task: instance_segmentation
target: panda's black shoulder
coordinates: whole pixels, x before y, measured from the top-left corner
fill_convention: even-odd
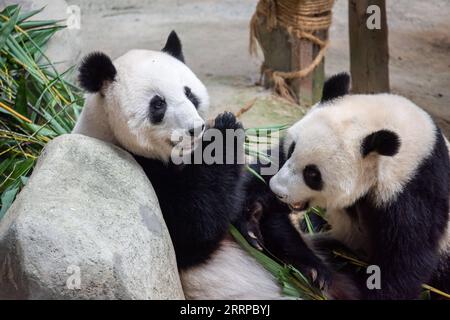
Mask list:
[[[139,165],[140,165],[147,177],[151,182],[157,194],[158,198],[164,196],[171,187],[171,184],[177,179],[175,171],[167,164],[157,159],[148,158],[133,154],[133,156]]]
[[[426,243],[438,243],[445,232],[449,219],[450,171],[450,166],[449,151],[441,131],[437,128],[435,133],[436,137],[432,150],[423,159],[408,181],[394,198],[384,206],[386,208],[378,207],[367,197],[360,204],[365,203],[365,207],[362,211],[367,213],[376,212],[373,216],[383,217],[395,220],[390,222],[391,225],[399,224],[411,226],[410,230],[411,236],[417,239],[421,239]],[[380,212],[386,210],[390,212],[395,212],[395,214],[384,215]],[[423,239],[424,235],[431,236],[432,238]],[[412,225],[420,225],[422,228],[417,228]],[[389,225],[389,221],[385,221],[384,225]]]
[[[449,151],[444,137],[440,129],[436,127],[435,136],[435,142],[430,153],[424,158],[415,173],[415,175],[406,186],[412,192],[416,192],[425,199],[429,199],[429,204],[433,206],[433,199],[441,195],[447,199],[449,198],[450,184],[450,164]]]

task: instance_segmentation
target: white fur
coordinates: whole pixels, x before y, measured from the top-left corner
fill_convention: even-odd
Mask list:
[[[136,154],[163,161],[168,161],[173,146],[168,142],[174,133],[182,133],[204,121],[209,107],[209,98],[205,87],[186,65],[166,53],[146,50],[132,50],[113,62],[117,72],[116,79],[99,93],[88,95],[84,108],[73,132],[93,137],[116,144]],[[186,297],[192,299],[282,299],[280,286],[274,278],[255,260],[246,253],[234,241],[226,240],[212,258],[203,264],[182,272],[181,277]],[[162,124],[151,125],[148,114],[150,100],[156,94],[163,96],[168,105]],[[201,103],[197,110],[184,94],[184,86],[190,87],[193,93],[199,97]]]
[[[380,206],[393,200],[403,187],[414,175],[422,160],[430,154],[435,143],[436,128],[429,115],[410,101],[400,96],[389,94],[379,94],[377,95],[348,95],[325,104],[316,106],[302,119],[289,129],[285,147],[286,151],[292,141],[296,141],[296,146],[292,156],[270,182],[270,186],[275,192],[286,196],[285,201],[292,204],[308,200],[311,205],[317,205],[327,209],[327,218],[331,228],[328,234],[341,241],[353,250],[367,252],[365,234],[356,221],[351,220],[345,209],[368,192]],[[398,153],[392,157],[379,155],[374,152],[363,158],[361,154],[361,143],[367,135],[382,129],[391,130],[399,135],[401,145]],[[315,191],[309,188],[303,181],[303,168],[310,164],[318,165],[324,184],[323,190]]]
[[[281,289],[276,279],[261,266],[255,259],[250,256],[235,242],[231,240],[226,240],[222,242],[221,246],[213,255],[208,262],[202,265],[195,267],[180,273],[185,295],[187,299],[285,299],[286,297],[281,294]]]
[[[272,188],[276,193],[287,195],[286,202],[291,203],[306,201],[331,209],[346,208],[370,190],[375,199],[380,205],[389,202],[413,176],[420,163],[431,151],[435,142],[435,127],[429,115],[404,97],[388,94],[376,95],[348,95],[321,107],[315,107],[302,119],[289,129],[288,134],[297,144],[292,156],[270,182]],[[391,130],[399,135],[401,142],[399,153],[392,157],[382,156],[372,153],[363,159],[360,151],[361,143],[366,136],[381,129]],[[324,189],[320,191],[313,191],[304,183],[302,173],[304,167],[309,164],[314,164],[319,167],[324,183]]]
[[[117,71],[116,79],[99,93],[88,95],[85,105],[79,120],[73,132],[99,138],[111,142],[115,142],[126,149],[136,154],[165,161],[169,159],[173,146],[170,141],[174,135],[183,136],[190,128],[199,126],[204,123],[209,105],[209,98],[205,87],[190,69],[182,62],[163,52],[144,50],[132,50],[114,61],[114,65]],[[149,118],[149,109],[150,101],[154,95],[159,95],[165,99],[168,105],[163,121],[156,125],[151,124]],[[189,87],[195,95],[199,97],[201,103],[197,110],[185,95],[184,90],[185,86]]]

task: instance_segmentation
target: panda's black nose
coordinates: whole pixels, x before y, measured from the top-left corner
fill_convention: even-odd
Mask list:
[[[194,127],[188,130],[189,135],[193,137],[197,135],[200,135],[203,131],[205,127],[205,124],[200,125],[202,126]]]

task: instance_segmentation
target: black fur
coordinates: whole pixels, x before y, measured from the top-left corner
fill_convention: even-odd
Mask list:
[[[329,78],[324,84],[321,101],[323,103],[345,95],[349,93],[350,82],[350,78],[349,74],[345,73],[339,73]]]
[[[421,284],[430,282],[441,265],[441,273],[443,267],[448,266],[448,256],[440,257],[439,250],[439,242],[443,239],[449,218],[449,185],[450,181],[449,170],[450,164],[447,147],[439,130],[436,143],[432,152],[423,162],[418,169],[414,177],[406,184],[401,192],[394,201],[383,207],[375,206],[369,194],[356,202],[351,210],[356,210],[358,218],[368,237],[370,250],[368,262],[379,266],[381,270],[381,290],[366,290],[366,299],[418,299],[421,289]],[[446,276],[434,276],[435,282],[448,286],[438,288],[447,292],[450,288],[448,281],[450,269],[446,269]]]
[[[195,164],[175,165],[171,163],[165,164],[157,160],[140,157],[135,155],[135,157],[151,181],[157,195],[163,215],[169,230],[175,250],[179,268],[184,269],[205,262],[213,252],[217,249],[227,233],[230,223],[236,219],[242,210],[244,195],[242,175],[243,165],[235,164],[214,164],[210,165],[202,164]],[[218,116],[215,121],[214,128],[224,131],[226,129],[241,129],[241,125],[231,113],[225,113]]]
[[[450,288],[450,252],[448,252],[441,257],[437,268],[433,275],[430,285],[443,291],[449,294]],[[438,299],[442,299],[443,297],[434,293],[433,298]]]
[[[290,208],[279,200],[271,190],[269,186],[269,180],[273,177],[267,175],[261,176],[265,181],[265,183],[258,179],[251,173],[247,173],[245,188],[246,197],[245,201],[244,212],[240,219],[236,222],[238,228],[248,241],[256,247],[264,248],[267,254],[273,255],[287,264],[291,264],[307,276],[317,272],[316,284],[327,287],[330,285],[331,277],[330,269],[316,255],[311,248],[308,247],[299,233],[291,222],[289,215],[291,212]],[[285,163],[288,157],[281,149],[278,155],[274,155],[274,151],[269,152],[273,161],[278,162],[280,168]],[[254,172],[261,173],[261,169],[265,166],[260,163],[250,165]],[[257,239],[248,236],[248,231],[252,231]],[[257,218],[253,219],[256,214]],[[283,141],[279,144],[282,145]]]
[[[85,57],[82,62],[79,69],[79,82],[82,88],[88,92],[93,93],[99,92],[103,87],[106,82],[111,82],[115,79],[117,72],[111,60],[108,56],[103,53],[99,52],[93,52]]]
[[[150,121],[152,124],[156,124],[161,123],[163,119],[167,108],[167,104],[164,98],[163,98],[158,95],[154,95],[150,101],[149,106],[149,115]]]
[[[230,224],[234,224],[248,240],[248,230],[254,230],[268,251],[284,261],[295,266],[306,275],[317,274],[316,282],[327,287],[331,278],[329,270],[324,264],[305,243],[290,221],[289,217],[290,209],[277,199],[268,186],[269,176],[264,176],[265,184],[251,173],[244,170],[244,166],[237,164],[193,164],[175,165],[171,163],[165,164],[157,160],[145,158],[135,155],[136,159],[143,168],[152,183],[158,198],[162,212],[170,233],[175,250],[179,269],[185,269],[206,262],[212,253],[219,248],[227,233]],[[223,113],[216,118],[213,127],[222,130],[225,138],[225,129],[239,129],[243,128],[232,113]],[[251,223],[257,206],[261,215]],[[251,167],[259,173],[262,167],[260,163]],[[281,166],[285,161],[287,156],[282,152],[280,156]],[[234,151],[236,159],[240,156]],[[226,150],[224,150],[224,158],[226,158]]]
[[[311,226],[314,233],[317,233],[328,230],[328,225],[327,221],[317,214],[313,213],[308,214],[310,225]],[[301,219],[298,224],[298,227],[304,232],[308,232],[308,225],[305,219]]]
[[[287,159],[289,159],[292,155],[294,151],[296,145],[295,140],[294,143],[293,141],[289,147],[287,155]]]
[[[381,155],[386,156],[393,156],[398,153],[401,144],[399,136],[394,132],[387,130],[380,130],[367,136],[363,141],[361,145],[361,152],[364,158],[366,156],[372,152],[376,152]]]
[[[315,190],[319,191],[323,189],[323,181],[321,175],[321,173],[317,166],[313,164],[310,164],[305,167],[303,171],[303,178],[306,185],[313,190]]]
[[[188,87],[184,87],[184,91],[186,96],[192,103],[195,107],[197,110],[200,104],[200,100],[198,96],[194,94],[190,88]]]
[[[165,45],[162,51],[167,53],[184,63],[185,61],[182,49],[182,45],[180,40],[178,36],[175,31],[172,31],[169,35]]]

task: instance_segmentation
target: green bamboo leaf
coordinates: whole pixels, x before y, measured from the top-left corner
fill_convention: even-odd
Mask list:
[[[7,180],[3,181],[0,187],[0,190],[5,190],[2,192],[7,192],[5,191],[19,181],[17,180],[21,178],[20,177],[28,174],[32,168],[36,160],[32,159],[21,159],[23,160],[14,161],[16,162],[12,165],[13,167],[12,172],[8,173],[9,178]]]
[[[265,184],[266,184],[266,182],[263,177],[252,168],[251,167],[247,165],[246,168],[249,172],[251,172],[254,176],[260,180]]]
[[[19,10],[19,5],[15,4],[5,7],[0,13],[0,14],[8,17],[12,17],[10,16],[17,10]]]
[[[20,179],[21,182],[24,187],[28,182],[29,178],[30,177],[22,176],[21,176]]]
[[[28,128],[33,133],[38,132],[38,135],[43,136],[44,136],[51,139],[57,137],[58,135],[58,133],[47,127],[43,127],[42,125],[38,125],[33,123],[24,123],[24,126]]]
[[[13,31],[18,19],[19,14],[19,10],[18,6],[10,6],[5,9],[6,11],[9,7],[10,8],[12,9],[7,11],[10,13],[12,12],[12,15],[9,19],[9,21],[5,22],[0,29],[0,48],[3,48],[12,31]]]
[[[324,208],[316,207],[311,207],[308,211],[308,213],[312,213],[315,214],[325,220],[326,220],[326,210],[322,209]]]
[[[309,214],[307,211],[304,215],[304,218],[308,231],[309,234],[314,234],[314,228],[309,216]]]
[[[36,10],[32,10],[28,12],[22,13],[19,15],[18,22],[19,24],[24,21],[43,11],[45,8],[45,6],[41,8]]]
[[[61,20],[43,20],[41,21],[28,21],[20,23],[19,25],[22,29],[27,30],[37,28],[47,27],[51,27],[56,26],[54,25],[63,21]],[[64,26],[59,26],[62,28],[64,28]]]
[[[1,199],[0,219],[4,216],[6,212],[12,204],[19,190],[19,187],[15,187],[4,192],[1,196],[0,201]]]
[[[38,29],[29,31],[28,34],[20,34],[16,39],[17,42],[22,43],[26,46],[26,50],[30,55],[34,55],[37,52],[39,52],[39,48],[45,46],[50,38],[58,31],[58,28],[47,28],[45,29]],[[29,41],[28,37],[31,37],[33,40],[33,42]]]
[[[16,97],[15,102],[15,111],[26,117],[28,117],[27,106],[27,95],[26,80],[24,76],[25,75],[21,75],[19,82],[19,86],[17,89]]]
[[[249,128],[245,131],[261,131],[278,130],[283,130],[288,128],[291,126],[288,124],[282,124],[280,125],[273,125],[261,127]]]
[[[11,157],[4,160],[0,163],[0,175],[1,177],[4,173],[11,165],[14,161],[14,156]]]
[[[234,226],[230,226],[229,232],[240,246],[252,256],[279,281],[282,293],[294,298],[311,299],[324,300],[325,298],[318,288],[314,288],[309,282],[307,278],[302,275],[298,270],[291,266],[280,263],[269,257],[262,252],[252,247],[239,232]]]

